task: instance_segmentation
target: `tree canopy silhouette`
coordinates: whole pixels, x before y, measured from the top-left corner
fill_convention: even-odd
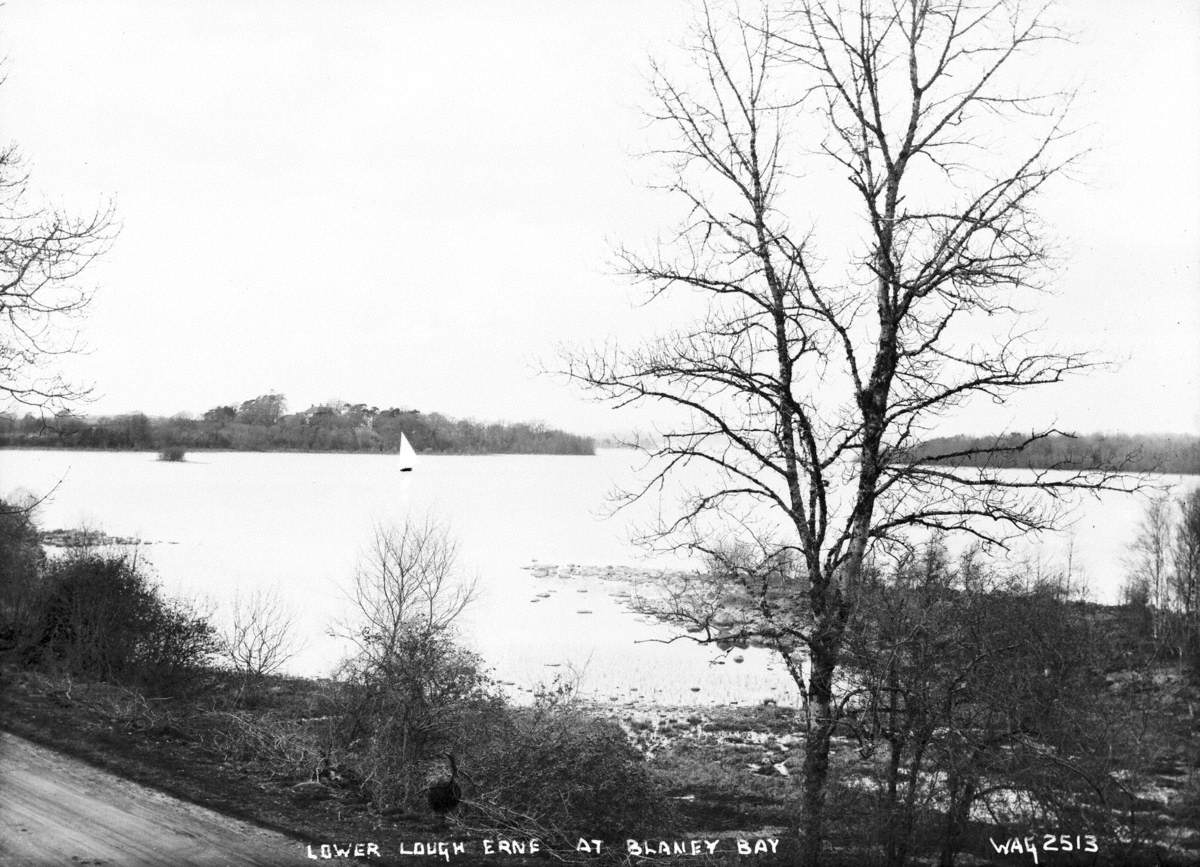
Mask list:
[[[1087,354],[1058,350],[1021,320],[1045,290],[1049,252],[1034,208],[1039,196],[1079,156],[1065,121],[1069,93],[1031,92],[1017,74],[1023,57],[1062,38],[1041,6],[964,0],[902,0],[895,2],[803,0],[749,16],[740,8],[703,7],[682,64],[654,64],[652,119],[668,178],[660,187],[681,205],[682,223],[648,253],[622,249],[626,273],[649,288],[651,300],[683,292],[704,307],[697,321],[636,348],[616,346],[568,353],[567,374],[615,405],[665,405],[687,420],[661,431],[645,486],[628,494],[636,499],[690,467],[706,467],[677,514],[651,533],[652,540],[723,558],[732,526],[743,541],[737,565],[745,570],[745,538],[759,547],[763,579],[773,587],[764,630],[800,681],[810,710],[801,817],[806,863],[816,863],[820,847],[830,741],[835,722],[834,680],[855,601],[872,557],[912,545],[913,531],[951,531],[1000,545],[1011,536],[1052,526],[1059,501],[1069,492],[1121,486],[1119,476],[1106,470],[1040,471],[1018,478],[988,466],[962,467],[955,460],[991,454],[1009,444],[972,443],[915,460],[907,450],[971,401],[994,401],[1086,371],[1096,364]],[[1043,427],[1021,438],[1027,445],[1055,432]]]

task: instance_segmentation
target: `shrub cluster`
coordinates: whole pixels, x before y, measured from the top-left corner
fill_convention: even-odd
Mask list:
[[[33,640],[27,650],[31,661],[60,668],[80,677],[138,685],[156,691],[176,688],[195,678],[217,649],[215,632],[205,619],[180,602],[166,600],[134,558],[121,554],[80,551],[48,562],[44,570],[33,625]]]
[[[666,803],[644,759],[617,723],[592,715],[565,691],[542,693],[531,707],[513,706],[497,693],[483,676],[478,658],[451,642],[442,640],[434,645],[409,643],[402,652],[420,651],[411,658],[398,656],[389,672],[374,668],[371,679],[351,679],[342,690],[346,722],[338,727],[344,738],[340,765],[363,783],[367,793],[380,808],[422,812],[429,783],[447,774],[443,751],[458,757],[465,802],[456,815],[463,824],[478,831],[537,837],[550,843],[573,843],[579,836],[602,837],[643,834],[663,827],[668,817]]]
[[[145,567],[131,555],[81,548],[50,558],[43,556],[29,511],[0,502],[0,569],[3,573],[3,597],[0,602],[0,648],[18,654],[23,665],[57,671],[75,677],[135,686],[156,692],[179,690],[194,682],[217,648],[215,632],[207,620],[185,604],[164,598]]]
[[[514,707],[504,700],[484,672],[482,660],[456,643],[454,622],[472,597],[473,587],[457,570],[455,543],[440,522],[428,519],[391,528],[379,527],[357,571],[351,591],[356,617],[343,628],[357,650],[342,671],[345,702],[344,753],[354,772],[381,808],[423,811],[430,782],[450,773],[443,752],[457,757],[465,803],[457,812],[461,822],[480,831],[494,830],[551,841],[570,840],[572,834],[634,833],[654,826],[664,812],[646,764],[617,725],[591,717],[572,700],[571,689],[546,690],[530,708]]]
[[[0,650],[12,649],[19,640],[19,626],[28,622],[32,615],[33,589],[45,559],[37,528],[31,518],[32,504],[0,500]]]
[[[443,636],[404,630],[393,637],[393,646],[386,656],[368,660],[361,657],[350,661],[341,671],[345,745],[353,750],[356,774],[362,778],[371,798],[382,807],[422,810],[430,764],[443,750],[455,750],[465,737],[464,719],[470,708],[487,700],[487,685],[479,658]]]
[[[617,723],[594,716],[578,704],[567,690],[540,693],[532,707],[515,707],[500,702],[478,708],[467,729],[473,734],[466,755],[475,785],[472,812],[466,817],[485,827],[569,844],[581,836],[613,839],[650,834],[665,827],[670,817],[666,799],[651,775],[646,762]]]
[[[204,708],[180,712],[146,704],[145,695],[179,695],[222,678],[213,668],[222,643],[204,616],[162,595],[144,565],[131,555],[80,547],[59,556],[44,556],[29,509],[0,505],[0,648],[28,668],[119,689],[120,712],[148,730],[176,730],[229,761],[262,763],[283,777],[355,786],[379,811],[427,814],[426,794],[432,781],[448,773],[443,752],[457,757],[463,798],[455,819],[466,827],[524,835],[572,845],[575,837],[649,833],[665,824],[668,813],[648,766],[617,724],[592,716],[575,701],[571,689],[547,690],[528,708],[509,704],[486,675],[482,660],[455,640],[451,623],[469,599],[469,592],[453,590],[453,546],[433,523],[380,536],[376,560],[360,573],[357,599],[362,620],[352,624],[358,651],[343,666],[339,677],[314,692],[310,682],[299,699],[281,700],[259,669],[247,691],[246,670],[233,666],[238,689],[225,708],[208,692]],[[243,620],[257,627],[277,622],[276,608],[258,605]]]

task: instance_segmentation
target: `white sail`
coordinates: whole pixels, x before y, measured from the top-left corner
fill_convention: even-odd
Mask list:
[[[401,460],[401,472],[408,472],[414,469],[417,454],[407,439],[407,438],[402,432],[398,454]]]

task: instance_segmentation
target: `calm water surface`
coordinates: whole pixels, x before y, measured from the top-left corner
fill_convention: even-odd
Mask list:
[[[222,620],[235,594],[275,586],[296,611],[296,627],[306,644],[288,668],[298,673],[327,674],[345,651],[327,630],[348,613],[344,590],[374,525],[432,512],[448,523],[459,542],[464,571],[478,576],[478,596],[462,623],[464,640],[484,656],[499,678],[527,689],[573,666],[583,671],[583,693],[673,704],[796,699],[790,679],[764,652],[742,651],[743,663],[688,642],[659,643],[672,635],[662,626],[634,617],[610,594],[620,588],[591,578],[566,582],[534,576],[526,567],[534,563],[682,567],[685,562],[662,555],[651,561],[629,541],[632,528],[653,518],[659,504],[650,501],[627,513],[607,518],[606,496],[616,487],[633,483],[637,454],[604,449],[595,457],[523,456],[423,456],[415,473],[401,473],[394,455],[196,452],[183,463],[162,463],[149,453],[0,450],[0,491],[43,494],[58,485],[39,513],[42,528],[87,526],[156,543],[138,549],[154,566],[167,592],[204,599]],[[1137,497],[1109,494],[1081,503],[1070,530],[1023,546],[1009,556],[1039,560],[1046,569],[1063,567],[1069,553],[1075,580],[1087,579],[1092,598],[1115,600],[1123,572],[1122,560],[1142,509]],[[1200,484],[1196,477],[1161,477],[1179,491]]]

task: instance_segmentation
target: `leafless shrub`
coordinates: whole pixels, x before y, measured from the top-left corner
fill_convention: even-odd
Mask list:
[[[458,570],[458,547],[445,526],[431,516],[418,521],[409,521],[397,526],[376,526],[371,540],[359,563],[349,594],[353,607],[352,622],[342,624],[340,634],[353,642],[363,660],[374,666],[386,665],[406,636],[415,634],[428,638],[447,634],[474,594],[474,581],[463,581]]]
[[[277,672],[295,654],[299,647],[293,634],[294,614],[282,600],[276,588],[268,591],[257,591],[247,597],[235,596],[230,626],[222,635],[222,654],[233,670],[242,676],[243,686]]]
[[[515,708],[498,701],[477,704],[470,713],[472,738],[464,754],[464,767],[469,767],[468,806],[461,818],[464,828],[476,833],[501,833],[516,838],[533,836],[556,848],[555,858],[566,862],[590,860],[595,856],[581,856],[572,849],[579,837],[613,837],[653,833],[667,825],[672,812],[639,753],[616,722],[595,716],[577,701],[574,673],[540,689],[532,706]]]
[[[1150,615],[1153,635],[1157,640],[1162,629],[1163,615],[1166,609],[1169,586],[1170,556],[1172,529],[1171,503],[1168,493],[1162,492],[1145,501],[1142,519],[1138,526],[1137,536],[1129,547],[1129,554],[1126,560],[1127,578],[1122,591],[1125,603],[1147,607]]]
[[[347,684],[345,742],[358,744],[363,760],[362,774],[377,802],[414,804],[421,790],[420,768],[436,749],[455,745],[462,709],[483,694],[486,683],[478,657],[455,644],[453,625],[473,596],[475,583],[461,575],[457,562],[457,546],[444,525],[430,517],[393,527],[377,526],[348,591],[353,615],[341,625],[338,633],[352,642],[357,651],[344,665],[340,674]]]
[[[1170,593],[1174,608],[1180,616],[1180,655],[1188,662],[1193,679],[1200,679],[1200,489],[1194,489],[1178,503],[1180,512],[1173,539],[1172,558],[1172,571]]]

